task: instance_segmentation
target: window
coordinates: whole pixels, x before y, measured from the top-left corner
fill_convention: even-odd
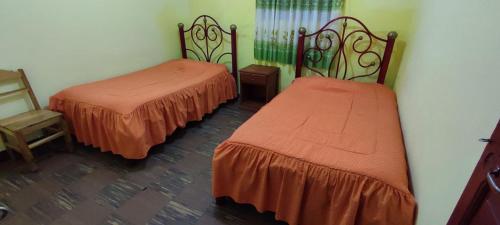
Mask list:
[[[342,10],[343,0],[256,0],[256,38],[254,42],[254,59],[285,64],[295,64],[296,58],[296,51],[298,36],[298,31],[300,27],[304,27],[309,31],[313,31],[318,30],[321,26],[332,19],[341,15]]]

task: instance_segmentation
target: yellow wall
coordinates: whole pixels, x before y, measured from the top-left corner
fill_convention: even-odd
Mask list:
[[[255,13],[256,9],[255,4],[255,0],[216,0],[218,1],[210,0],[211,1],[203,0],[190,0],[190,11],[189,18],[184,21],[187,26],[191,24],[195,18],[203,14],[209,15],[215,18],[221,25],[224,29],[229,30],[229,26],[232,24],[236,24],[238,28],[237,29],[238,34],[237,38],[238,48],[238,67],[242,68],[255,62],[253,55],[253,46],[255,34]]]
[[[191,15],[190,21],[200,15],[205,14],[213,16],[217,20],[227,29],[230,24],[236,24],[238,27],[238,67],[242,68],[254,63],[263,64],[270,64],[267,62],[259,62],[254,59],[255,20],[256,18],[256,0],[218,0],[214,1],[198,0],[190,0]],[[291,83],[294,78],[294,67],[283,65],[274,65],[280,67],[281,69],[280,89],[284,89]]]
[[[396,31],[398,35],[386,80],[386,84],[392,87],[397,76],[403,55],[409,38],[413,35],[414,25],[414,18],[418,5],[419,0],[385,0],[381,1],[369,0],[346,0],[344,11],[345,15],[353,16],[363,21],[372,32],[381,37],[386,37],[387,33],[391,31]]]
[[[500,116],[500,97],[498,61],[500,57],[500,30],[494,26],[495,21],[500,21],[498,11],[500,4],[498,0],[471,1],[465,0],[420,0],[421,6],[415,15],[416,21],[415,34],[410,39],[403,61],[396,84],[401,119],[415,192],[419,207],[418,225],[434,225],[446,223],[485,146],[477,139],[489,137]]]
[[[384,1],[364,0],[347,0],[344,9],[344,14],[360,18],[376,34],[383,37],[390,31],[394,30],[399,33],[390,69],[388,73],[387,84],[392,87],[397,74],[406,43],[413,29],[413,18],[418,0],[388,0]],[[190,0],[191,18],[192,19],[202,14],[207,14],[213,16],[226,27],[233,23],[238,25],[238,45],[239,57],[238,62],[240,68],[256,62],[253,56],[253,42],[255,35],[255,0],[213,0],[209,1],[203,0]],[[294,67],[277,65],[282,69],[280,85],[281,89],[286,88],[294,78]],[[267,62],[257,62],[263,64]]]
[[[29,0],[1,0],[0,5],[0,69],[11,69],[24,68],[42,106],[47,105],[49,96],[68,86],[105,78],[141,69],[180,56],[177,22],[182,21],[189,13],[188,2],[178,0],[84,0],[53,0],[49,1]],[[6,105],[0,106],[0,118],[26,109],[24,102],[14,101]]]

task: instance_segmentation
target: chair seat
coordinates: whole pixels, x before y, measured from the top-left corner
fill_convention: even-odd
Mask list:
[[[67,150],[71,152],[73,147],[69,128],[61,113],[48,110],[42,110],[39,103],[36,98],[30,85],[26,75],[21,68],[17,72],[2,70],[0,68],[0,83],[7,81],[16,80],[22,83],[24,87],[16,90],[4,92],[0,91],[0,97],[1,103],[10,96],[21,94],[28,95],[34,110],[0,120],[0,138],[3,139],[5,146],[20,153],[28,165],[28,170],[32,172],[37,171],[38,167],[34,161],[34,157],[32,153],[32,149],[56,139],[60,137],[64,137]],[[0,217],[4,217],[6,212],[5,208],[0,202]],[[33,141],[31,134],[39,133],[37,138]]]
[[[62,114],[60,113],[48,110],[34,110],[36,111],[31,111],[23,113],[10,117],[0,120],[0,126],[14,132],[23,130],[24,129],[55,118],[62,116]]]

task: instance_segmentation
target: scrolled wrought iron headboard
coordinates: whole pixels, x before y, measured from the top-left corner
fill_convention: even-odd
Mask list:
[[[383,84],[385,79],[394,45],[397,34],[396,32],[389,32],[386,39],[377,36],[368,30],[368,28],[359,20],[355,18],[347,16],[342,16],[334,19],[325,24],[324,26],[314,33],[306,34],[306,29],[302,27],[299,30],[299,34],[297,50],[296,73],[296,77],[301,77],[303,66],[321,76],[352,80],[359,78],[372,76],[378,73],[377,83]],[[334,51],[331,55],[331,61],[325,66],[328,74],[324,74],[322,71],[313,65],[325,60],[327,51]],[[349,68],[348,69],[352,55],[357,57],[358,68],[367,71],[360,74],[356,74],[355,68]],[[375,41],[379,41],[381,46],[385,45],[383,53],[377,52],[374,46]],[[306,38],[310,38],[309,46],[306,49]],[[370,55],[371,63],[362,62],[368,60]],[[349,69],[353,73],[348,75]],[[346,56],[349,51],[350,57]]]
[[[195,19],[191,26],[186,30],[183,23],[178,24],[181,46],[182,58],[188,58],[188,52],[195,56],[199,61],[203,60],[208,62],[219,63],[221,59],[225,56],[231,55],[232,74],[236,80],[237,78],[237,45],[236,41],[237,29],[236,25],[232,24],[229,31],[224,30],[213,17],[206,15],[201,15]],[[216,50],[223,50],[222,45],[225,35],[229,35],[231,38],[231,51],[218,54],[216,54]],[[186,48],[186,32],[190,35],[193,44],[192,48]]]

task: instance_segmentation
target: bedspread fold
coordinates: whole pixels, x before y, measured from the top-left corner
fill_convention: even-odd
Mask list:
[[[213,159],[213,169],[212,188],[214,197],[229,196],[237,202],[253,204],[259,211],[272,211],[276,213],[276,218],[294,225],[412,225],[416,206],[415,199],[409,190],[407,165],[395,94],[388,88],[378,84],[370,84],[319,77],[304,77],[294,80],[293,84],[277,96],[237,129],[227,140],[216,148]]]
[[[98,82],[73,87],[65,90],[51,97],[49,108],[63,113],[65,117],[69,122],[78,141],[99,148],[103,151],[110,151],[129,159],[138,159],[145,158],[150,147],[164,142],[167,136],[173,133],[176,128],[185,126],[187,122],[201,120],[204,115],[213,111],[218,105],[236,97],[236,87],[234,79],[223,65],[218,65],[188,60],[174,60],[146,70]]]
[[[235,142],[225,142],[219,146],[213,160],[213,196],[218,197],[229,196],[238,203],[252,204],[260,212],[270,211],[275,213],[275,218],[286,222],[291,225],[347,225],[362,224],[385,225],[413,225],[415,202],[413,195],[406,190],[400,190],[379,180],[363,175],[330,168],[290,157],[257,147]]]

